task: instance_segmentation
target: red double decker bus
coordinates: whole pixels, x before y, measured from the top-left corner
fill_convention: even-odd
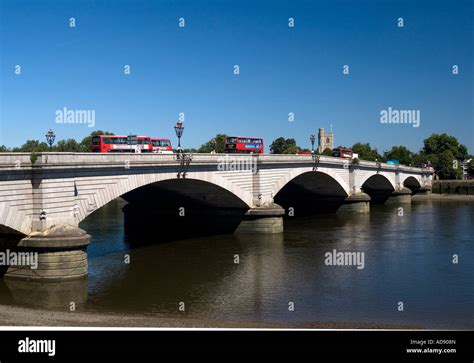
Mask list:
[[[142,153],[151,153],[153,149],[151,139],[151,137],[147,136],[137,136],[136,139],[137,147],[135,152]]]
[[[173,152],[171,143],[169,139],[161,138],[151,138],[152,150],[153,153],[166,154],[172,154]]]
[[[236,136],[229,136],[225,138],[224,149],[224,153],[255,153],[264,154],[264,144],[262,138],[256,138]]]
[[[336,157],[345,158],[354,158],[354,154],[352,151],[352,150],[345,148],[334,148],[332,151],[332,156]],[[355,155],[357,155],[356,153]]]
[[[127,136],[109,135],[97,135],[92,138],[91,152],[96,152],[104,153],[111,152],[130,152],[130,148],[131,148],[128,144],[128,140]],[[124,149],[128,148],[128,150]]]
[[[153,150],[151,139],[149,136],[129,136],[107,135],[97,135],[92,138],[91,152],[96,152],[104,153],[113,152],[119,152],[142,153],[151,153]]]

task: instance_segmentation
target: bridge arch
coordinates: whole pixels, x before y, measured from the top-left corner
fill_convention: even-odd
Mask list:
[[[272,191],[273,196],[275,196],[289,183],[304,174],[315,173],[315,175],[322,174],[327,175],[330,179],[326,180],[335,182],[336,184],[333,184],[334,188],[337,184],[338,185],[345,193],[347,197],[349,194],[349,186],[347,182],[339,175],[330,168],[319,168],[318,170],[314,170],[311,168],[295,168],[284,174],[278,181],[275,185]]]
[[[364,189],[369,190],[373,189],[378,190],[390,190],[392,191],[396,189],[395,181],[394,177],[383,172],[381,173],[372,174],[368,173],[364,177],[360,182],[361,188],[363,191]]]
[[[336,174],[332,175],[324,171],[315,171],[311,170],[300,170],[299,172],[288,175],[284,180],[286,183],[278,189],[274,197],[274,201],[286,209],[292,207],[299,214],[310,214],[320,212],[327,212],[336,211],[344,201],[348,194],[348,187],[344,181]]]
[[[403,186],[407,187],[408,188],[414,187],[417,188],[421,188],[422,185],[421,184],[420,180],[416,178],[413,176],[406,176],[402,182]]]
[[[237,202],[235,204],[242,207],[250,208],[252,204],[252,194],[224,178],[218,173],[188,173],[185,179],[178,179],[174,173],[139,174],[129,175],[124,178],[116,178],[112,183],[108,183],[103,187],[95,188],[94,194],[87,194],[87,200],[81,199],[82,195],[81,183],[78,180],[78,199],[83,200],[79,207],[78,223],[82,222],[85,218],[108,203],[117,198],[128,194],[129,195],[141,188],[167,182],[174,182],[179,183],[185,181],[207,184],[214,186],[217,190],[226,191],[228,198],[231,194]]]
[[[364,179],[361,183],[361,191],[367,194],[371,197],[371,203],[376,204],[381,204],[385,203],[392,193],[396,188],[393,178],[387,176],[382,173],[379,173],[370,175]]]
[[[419,180],[413,176],[406,176],[401,182],[402,185],[407,188],[411,190],[414,195],[422,186]]]
[[[31,227],[31,216],[26,213],[28,212],[24,210],[20,210],[15,206],[11,206],[9,202],[0,203],[0,214],[1,218],[0,229],[0,234],[21,234],[26,235],[30,233]]]

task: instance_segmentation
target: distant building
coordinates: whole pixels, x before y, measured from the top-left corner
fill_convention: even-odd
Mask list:
[[[325,132],[324,128],[319,128],[318,135],[318,151],[320,154],[327,148],[331,149],[331,151],[334,147],[334,143],[333,132]]]
[[[468,174],[469,163],[470,163],[472,159],[467,159],[461,162],[461,166],[463,177],[461,177],[465,180],[470,179],[469,172]]]

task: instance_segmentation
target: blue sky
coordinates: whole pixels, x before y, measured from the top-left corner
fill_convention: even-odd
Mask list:
[[[159,137],[169,137],[176,144],[173,126],[180,112],[185,112],[185,129],[182,141],[183,147],[198,147],[217,133],[264,137],[266,145],[279,136],[294,137],[300,146],[310,147],[309,135],[320,127],[328,129],[333,125],[336,145],[351,145],[356,141],[367,142],[382,151],[401,143],[416,151],[421,148],[423,139],[432,134],[445,132],[455,136],[474,154],[473,1],[228,1],[224,0],[150,1],[39,1],[1,0],[0,144],[19,146],[27,139],[43,139],[47,129],[52,128],[60,139],[71,138],[81,139],[95,129],[107,130],[119,134],[146,134]],[[387,108],[421,110],[421,127],[380,123],[380,111]],[[95,127],[91,129],[84,124],[55,124],[55,111],[64,108],[96,111]],[[124,65],[131,65],[131,75],[124,75]],[[459,75],[452,75],[453,64],[459,65]],[[295,18],[295,28],[288,27],[289,17]],[[398,17],[404,18],[404,28],[397,27]],[[343,75],[342,66],[347,64],[351,74]],[[240,65],[240,75],[233,74],[235,64]],[[21,65],[21,75],[15,75],[15,65]],[[178,20],[185,18],[185,28],[178,27]],[[287,121],[290,111],[296,116],[293,122]],[[68,21],[75,17],[76,26],[71,28]]]

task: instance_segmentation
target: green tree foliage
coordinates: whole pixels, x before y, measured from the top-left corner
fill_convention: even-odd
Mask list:
[[[212,140],[212,139],[207,142],[200,147],[197,152],[202,153],[209,153],[215,150],[217,154],[218,153],[223,153],[224,151],[224,146],[226,135],[222,134],[217,134],[213,139],[216,141],[215,145],[213,145]]]
[[[425,154],[421,151],[418,153],[413,154],[412,159],[412,166],[419,167],[423,164],[426,164],[428,160],[427,159]]]
[[[409,165],[413,163],[413,154],[409,149],[404,146],[400,145],[401,146],[393,146],[390,150],[385,152],[384,155],[384,160],[398,160],[401,164],[405,165]]]
[[[361,160],[373,161],[377,160],[381,161],[382,160],[382,156],[374,149],[372,149],[369,143],[365,143],[365,144],[359,142],[355,144],[351,148],[353,152],[358,154],[358,159]]]
[[[327,148],[323,150],[322,155],[327,156],[332,156],[332,150],[329,148]]]
[[[462,145],[458,141],[455,137],[444,134],[432,134],[431,136],[424,140],[424,145],[423,152],[427,155],[440,154],[447,150],[452,152],[453,157],[457,160],[463,160],[467,158],[468,154],[466,146]]]
[[[432,134],[431,136],[424,140],[424,146],[422,152],[425,159],[431,163],[440,179],[459,179],[462,177],[461,162],[467,158],[468,154],[466,146],[460,144],[455,137],[444,134]]]
[[[68,139],[66,140],[61,140],[53,147],[53,151],[62,152],[81,152],[81,146],[76,140],[72,139]],[[89,152],[90,150],[90,145],[88,150]]]
[[[270,152],[273,154],[284,154],[287,149],[291,147],[290,151],[294,151],[297,147],[295,139],[291,138],[286,139],[282,137],[279,137],[272,142],[270,146]],[[291,152],[286,152],[287,154]],[[295,153],[298,151],[294,152]]]
[[[428,158],[440,179],[446,180],[453,179],[460,179],[462,174],[459,161],[457,161],[451,150],[444,150],[441,154],[435,155],[436,154],[427,155]]]
[[[298,146],[294,145],[289,145],[283,152],[283,154],[297,154],[300,150]]]
[[[10,151],[6,146],[2,145],[0,145],[0,152],[8,152]]]
[[[45,142],[41,142],[38,140],[27,140],[21,147],[17,148],[13,148],[12,152],[13,151],[18,152],[44,152],[49,151],[49,145]]]

